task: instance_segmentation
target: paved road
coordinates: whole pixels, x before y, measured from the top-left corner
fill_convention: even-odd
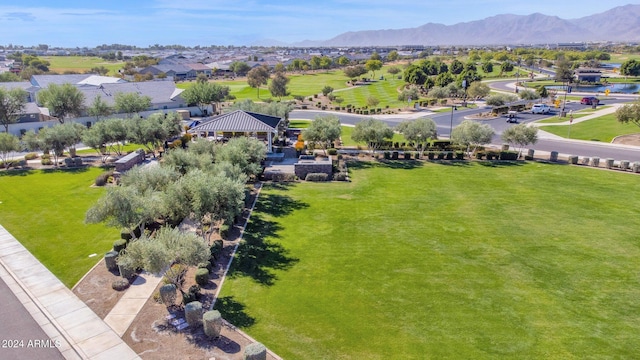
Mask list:
[[[57,348],[48,346],[53,344],[53,342],[47,342],[49,338],[38,324],[29,313],[3,280],[0,278],[0,316],[2,323],[0,327],[0,359],[5,360],[31,359],[36,360],[65,359]]]
[[[606,158],[611,158],[618,160],[640,161],[640,147],[624,146],[588,141],[557,139],[553,136],[549,138],[541,136],[539,140],[532,148],[546,152],[557,151],[561,154]],[[469,109],[459,107],[457,111],[441,113],[420,112],[409,115],[391,115],[375,116],[393,128],[408,118],[417,118],[423,116],[427,116],[436,122],[438,134],[443,137],[449,137],[450,129],[454,128],[463,121],[464,117],[486,111],[488,110],[483,108]],[[293,119],[313,119],[318,116],[324,116],[331,114],[338,116],[342,124],[354,125],[368,116],[363,116],[339,113],[307,110],[295,110],[289,116]],[[496,133],[492,142],[497,145],[503,144],[500,137],[505,128],[516,125],[507,123],[502,117],[492,120],[485,121],[493,127]],[[537,115],[526,113],[519,113],[519,121],[525,123],[557,115],[555,108],[550,115]],[[576,102],[567,103],[566,110],[576,110],[587,107]]]

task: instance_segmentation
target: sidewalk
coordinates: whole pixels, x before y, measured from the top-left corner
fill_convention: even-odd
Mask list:
[[[162,279],[162,276],[144,272],[139,274],[114,307],[104,318],[104,322],[111,327],[119,337],[122,337],[142,308],[147,301],[152,295],[154,291]]]
[[[606,106],[611,106],[604,109],[594,111],[594,112],[588,115],[579,117],[578,118],[574,118],[572,123],[570,123],[568,113],[565,121],[554,123],[541,123],[535,122],[529,124],[536,127],[545,126],[554,126],[558,125],[563,126],[570,125],[578,123],[600,117],[606,115],[614,113],[620,107],[624,104],[612,104]]]
[[[139,359],[138,355],[102,320],[80,300],[4,228],[0,224],[0,277],[19,301],[14,305],[24,307],[49,339],[25,339],[22,358],[28,358],[28,340],[42,340],[49,347],[55,347],[65,359],[116,359],[120,360]],[[3,339],[9,340],[16,334],[6,333],[9,329],[3,325],[0,330]],[[29,322],[25,321],[19,326],[24,327],[29,326]],[[5,358],[0,348],[0,358]],[[18,313],[20,307],[13,309]]]

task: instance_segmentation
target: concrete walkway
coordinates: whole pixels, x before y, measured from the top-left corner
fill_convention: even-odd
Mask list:
[[[41,340],[37,347],[55,347],[65,359],[116,359],[121,360],[140,359],[138,355],[102,320],[80,300],[4,228],[0,225],[0,277],[19,301],[3,303],[3,306],[15,306],[14,312],[7,308],[3,309],[8,313],[20,314],[20,307],[27,310],[35,322],[46,335],[48,339],[24,339],[24,346],[14,351],[24,350],[19,358],[36,358],[30,355],[28,340]],[[15,339],[16,334],[8,332],[10,328],[5,323],[3,318],[3,325],[0,329],[2,340]],[[0,348],[0,359],[11,358],[9,353]],[[35,326],[32,322],[26,320],[18,325],[24,327]],[[38,336],[35,328],[31,331],[25,336]],[[50,353],[50,358],[56,358],[56,353]],[[32,342],[31,348],[36,347]]]
[[[122,337],[131,324],[146,302],[152,295],[162,278],[162,276],[144,272],[139,274],[111,311],[106,316],[104,320],[119,337]]]

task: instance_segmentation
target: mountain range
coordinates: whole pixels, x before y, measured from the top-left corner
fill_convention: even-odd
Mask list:
[[[325,41],[304,41],[289,45],[302,47],[321,46],[327,47],[348,46],[378,46],[423,45],[431,46],[442,45],[455,46],[543,44],[566,42],[600,42],[604,41],[623,42],[640,42],[640,5],[629,4],[624,6],[616,7],[604,12],[576,19],[568,19],[536,13],[529,15],[502,14],[475,21],[458,23],[453,25],[429,23],[413,28],[357,31],[343,33]],[[261,43],[271,42],[276,43],[275,41],[262,41]]]

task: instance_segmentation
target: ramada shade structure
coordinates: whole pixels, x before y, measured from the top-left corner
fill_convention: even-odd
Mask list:
[[[189,130],[189,133],[196,134],[199,136],[206,136],[211,133],[217,134],[220,133],[245,133],[245,135],[255,134],[258,138],[265,134],[268,143],[267,150],[272,153],[272,144],[273,136],[278,134],[278,127],[283,118],[240,110],[235,111],[217,116],[203,122]]]

